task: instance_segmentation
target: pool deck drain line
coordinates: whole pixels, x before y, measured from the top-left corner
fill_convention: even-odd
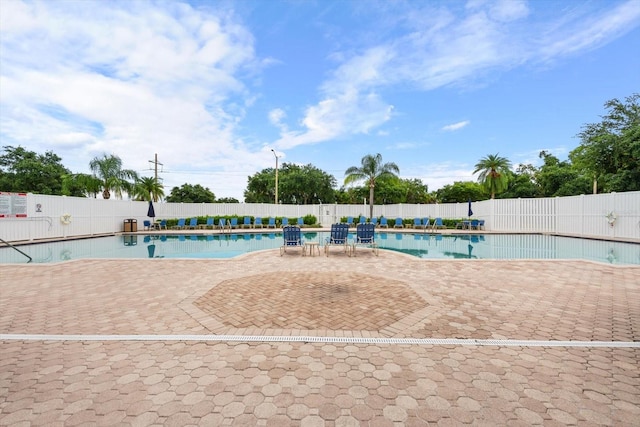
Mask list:
[[[78,335],[20,334],[0,334],[0,341],[144,341],[184,341],[207,342],[293,342],[316,343],[377,344],[419,345],[487,346],[530,347],[572,347],[603,348],[640,348],[640,342],[604,341],[514,340],[477,339],[403,338],[342,337],[320,336],[283,336],[235,335]]]

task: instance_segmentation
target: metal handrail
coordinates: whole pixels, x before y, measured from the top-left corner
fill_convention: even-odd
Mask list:
[[[25,256],[30,260],[26,263],[28,263],[32,262],[32,257],[22,251],[13,245],[6,241],[0,238],[0,242],[1,242],[8,246],[12,248],[21,254]]]

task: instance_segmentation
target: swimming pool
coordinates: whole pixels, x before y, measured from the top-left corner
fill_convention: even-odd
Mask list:
[[[515,234],[462,234],[450,235],[422,233],[405,233],[381,232],[376,234],[376,240],[380,248],[397,251],[422,258],[433,259],[583,259],[606,263],[640,265],[640,244],[583,239],[534,234],[529,235]],[[47,263],[90,258],[96,259],[121,258],[137,259],[152,258],[230,258],[249,252],[279,248],[282,243],[282,233],[248,233],[242,234],[188,235],[124,235],[23,245],[18,248],[33,258],[33,263]],[[0,251],[0,263],[27,263],[27,258],[11,248],[3,247]],[[324,241],[329,232],[303,232],[305,241]]]

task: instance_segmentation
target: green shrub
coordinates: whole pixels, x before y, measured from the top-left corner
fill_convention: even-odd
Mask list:
[[[307,225],[312,226],[317,224],[317,218],[313,215],[309,214],[305,216],[304,215],[303,220],[305,225]]]

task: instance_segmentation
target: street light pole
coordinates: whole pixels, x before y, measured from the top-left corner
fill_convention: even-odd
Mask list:
[[[275,203],[277,206],[278,202],[278,157],[274,149],[270,149],[273,153],[276,161],[275,176]]]

